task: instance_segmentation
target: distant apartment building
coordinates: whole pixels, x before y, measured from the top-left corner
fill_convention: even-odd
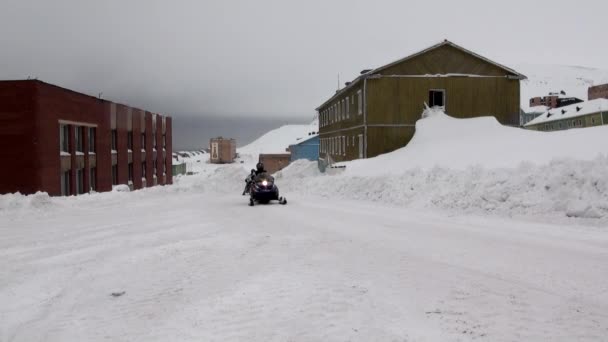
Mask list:
[[[583,102],[584,101],[575,97],[566,97],[565,91],[559,93],[551,93],[547,96],[541,97],[535,97],[530,99],[530,107],[534,107],[543,106],[550,108],[558,108],[566,106],[577,103]]]
[[[134,189],[172,183],[171,159],[172,151],[172,123],[171,118],[83,94],[37,80],[20,80],[16,81],[0,81],[0,159],[3,165],[0,178],[0,193],[20,192],[28,195],[42,190],[53,196],[83,194],[93,191],[100,192],[112,190],[113,185],[125,184]]]
[[[594,86],[588,88],[588,100],[592,100],[601,98],[608,99],[608,84],[604,84],[600,85]]]
[[[525,124],[524,127],[527,129],[542,131],[552,131],[599,126],[608,124],[608,99],[597,99],[559,108],[553,108],[546,111],[539,116]]]
[[[210,162],[215,164],[232,163],[236,157],[236,140],[220,137],[210,139]]]

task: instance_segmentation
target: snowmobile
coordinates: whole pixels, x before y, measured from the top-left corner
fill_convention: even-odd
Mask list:
[[[286,198],[279,196],[279,188],[275,185],[273,177],[267,173],[261,173],[254,176],[249,184],[248,191],[250,195],[249,206],[253,206],[256,202],[266,204],[273,200],[277,200],[281,204],[286,204],[287,202]]]

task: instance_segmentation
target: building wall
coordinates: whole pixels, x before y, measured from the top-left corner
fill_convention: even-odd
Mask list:
[[[528,126],[525,127],[526,129],[542,131],[550,131],[565,130],[573,128],[581,128],[599,126],[608,124],[608,112],[598,112],[572,118],[551,121]]]
[[[364,80],[360,79],[319,107],[320,135],[321,140],[320,159],[329,154],[335,162],[360,158],[359,141],[363,139],[364,157],[370,157],[389,152],[406,145],[414,134],[416,121],[420,118],[426,104],[429,104],[429,90],[445,90],[445,109],[448,114],[457,118],[466,118],[484,116],[495,116],[499,122],[506,125],[519,126],[520,118],[520,83],[516,76],[489,62],[448,45],[444,45],[411,58],[379,69],[374,75],[366,75]],[[335,114],[335,109],[347,96],[352,100],[354,94],[354,104],[349,107],[349,119]],[[359,90],[364,98],[359,102],[357,94]],[[426,76],[452,74],[447,77]],[[485,77],[468,77],[464,75],[481,75]]]
[[[259,154],[259,162],[263,163],[266,170],[271,174],[276,172],[280,170],[289,165],[290,161],[290,153],[284,154]]]
[[[112,189],[112,164],[118,163],[118,184],[129,184],[129,163],[133,162],[133,188],[138,189],[144,185],[141,179],[141,160],[148,160],[151,169],[153,153],[145,153],[151,151],[151,139],[146,139],[150,144],[146,152],[141,151],[140,133],[145,130],[141,123],[147,123],[143,111],[126,106],[117,104],[35,80],[28,81],[0,82],[0,99],[5,94],[10,94],[14,101],[0,101],[0,116],[6,131],[0,130],[0,139],[4,146],[13,146],[20,151],[21,156],[13,168],[8,169],[0,185],[0,193],[20,191],[27,194],[39,191],[45,191],[54,196],[61,195],[61,183],[62,171],[69,171],[70,194],[77,195],[78,170],[82,170],[82,178],[83,192],[88,192],[92,184],[96,186],[96,191],[108,191]],[[60,147],[60,124],[69,125],[69,155],[61,156]],[[82,127],[82,153],[76,153],[75,138],[77,127]],[[17,154],[10,147],[0,152],[2,160],[14,159]],[[89,127],[95,130],[95,151],[89,152]],[[117,129],[117,154],[112,154],[112,128]],[[133,144],[131,153],[127,148],[129,131],[133,132]],[[96,169],[95,179],[90,178],[92,168]],[[12,132],[19,132],[18,137],[10,137]]]
[[[0,82],[0,147],[0,159],[2,163],[0,170],[0,193],[12,193],[16,192],[33,193],[38,189],[40,180],[37,176],[38,162],[34,156],[39,145],[44,142],[35,137],[36,126],[35,122],[36,98],[36,87],[33,82]]]
[[[305,159],[315,161],[319,158],[319,136],[317,135],[298,144],[291,145],[289,148],[291,156],[291,162],[299,159]]]
[[[599,85],[591,87],[588,88],[588,100],[598,99],[599,98],[603,98],[608,99],[608,84],[602,84],[604,85]]]

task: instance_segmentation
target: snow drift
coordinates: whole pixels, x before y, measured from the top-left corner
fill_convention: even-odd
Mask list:
[[[286,148],[300,139],[309,135],[309,133],[318,131],[318,121],[314,120],[311,124],[303,125],[285,125],[279,128],[270,131],[246,146],[237,149],[237,152],[241,155],[251,155],[256,157],[261,153],[285,153]]]

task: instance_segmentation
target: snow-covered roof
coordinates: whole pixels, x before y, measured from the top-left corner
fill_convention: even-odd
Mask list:
[[[608,99],[596,99],[594,100],[574,104],[558,108],[554,108],[546,111],[541,115],[524,125],[525,127],[543,123],[582,116],[594,113],[608,111]]]
[[[533,107],[527,106],[522,106],[522,111],[527,114],[538,113],[543,113],[550,109],[549,108],[549,107],[541,105],[539,106],[531,106]]]

